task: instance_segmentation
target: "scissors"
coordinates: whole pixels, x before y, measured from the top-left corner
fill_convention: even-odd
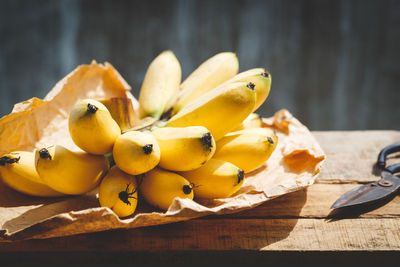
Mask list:
[[[381,179],[378,181],[366,184],[355,188],[347,192],[334,202],[330,209],[338,209],[362,205],[367,205],[389,197],[395,194],[399,190],[400,186],[400,177],[396,176],[395,177],[395,173],[400,172],[400,163],[394,164],[386,167],[386,159],[388,155],[396,152],[400,151],[400,142],[388,146],[382,149],[378,155],[377,164],[378,169],[381,171]]]

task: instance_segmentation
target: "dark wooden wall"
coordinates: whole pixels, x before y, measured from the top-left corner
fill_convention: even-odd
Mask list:
[[[234,51],[238,53],[241,71],[258,66],[270,69],[273,79],[272,90],[269,98],[259,111],[264,117],[281,108],[286,108],[313,130],[368,129],[400,129],[400,1],[354,1],[348,0],[282,1],[192,1],[188,0],[162,1],[2,1],[0,3],[0,117],[10,112],[14,103],[36,96],[43,97],[54,84],[79,64],[88,63],[93,59],[111,62],[134,89],[133,94],[137,96],[147,65],[161,50],[172,49],[180,60],[184,78],[204,60],[220,51]]]

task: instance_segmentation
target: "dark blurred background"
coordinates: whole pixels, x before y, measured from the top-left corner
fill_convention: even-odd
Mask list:
[[[162,50],[172,49],[183,66],[183,79],[206,59],[221,51],[234,51],[239,55],[240,71],[255,67],[265,67],[270,70],[273,78],[271,93],[267,101],[257,112],[264,116],[270,116],[279,109],[286,108],[313,130],[394,129],[400,129],[400,60],[400,1],[327,0],[303,1],[227,1],[186,0],[164,1],[83,1],[76,0],[54,1],[0,1],[0,117],[9,113],[15,103],[35,96],[43,98],[53,85],[80,64],[90,63],[93,58],[99,62],[109,61],[116,68],[133,88],[132,93],[137,97],[147,66]]]

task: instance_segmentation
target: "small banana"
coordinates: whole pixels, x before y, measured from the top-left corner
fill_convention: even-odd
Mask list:
[[[232,131],[237,131],[250,128],[258,128],[262,127],[262,119],[260,115],[256,113],[251,113],[237,128]]]
[[[116,164],[121,170],[127,173],[132,175],[136,175],[141,174],[148,171],[152,169],[159,163],[160,159],[160,148],[157,141],[151,133],[147,132],[133,131],[129,131],[119,136],[116,141],[114,145],[113,152],[113,157]]]
[[[216,140],[223,137],[227,133],[239,126],[242,122],[253,110],[255,103],[256,96],[253,83],[232,83],[222,87],[218,88],[218,90],[213,90],[201,96],[197,99],[187,105],[174,116],[167,121],[165,126],[172,127],[203,126],[208,129]]]
[[[77,146],[88,153],[100,155],[106,154],[112,151],[113,145],[118,136],[122,133],[117,123],[115,122],[110,113],[105,106],[96,100],[85,99],[77,102],[72,109],[69,118],[69,131],[72,139]]]
[[[167,210],[173,201],[176,197],[193,199],[193,189],[191,184],[183,177],[175,173],[164,170],[157,167],[146,173],[142,178],[143,179],[140,186],[140,193],[147,202],[152,205],[163,210]]]
[[[215,142],[213,137],[207,129],[201,126],[193,126],[189,127],[178,128],[172,127],[158,128],[151,132],[157,140],[160,147],[161,156],[159,165],[163,168],[174,171],[186,171],[196,169],[209,160],[215,152]]]
[[[242,169],[247,173],[258,168],[267,161],[276,147],[278,141],[277,137],[274,133],[274,131],[268,128],[251,128],[229,133],[222,138],[217,143],[217,148],[213,158],[223,160],[231,163]]]
[[[44,182],[39,176],[35,168],[34,153],[32,152],[20,151],[16,151],[8,154],[4,155],[0,158],[0,175],[5,184],[17,191],[26,194],[33,196],[44,197],[53,197],[62,196],[63,194],[59,192],[54,190],[44,183]]]
[[[224,198],[229,197],[240,189],[243,183],[244,177],[244,172],[236,166],[228,162],[212,158],[209,161],[199,168],[188,172],[180,172],[180,174],[193,184],[194,194],[196,198],[205,198],[209,199],[218,198]]]
[[[196,99],[200,96],[213,89],[224,82],[228,80],[238,73],[239,67],[238,59],[236,54],[231,52],[223,52],[215,55],[204,62],[194,71],[189,75],[185,81],[181,84],[177,102],[174,104],[172,113],[175,114],[186,105]]]
[[[140,91],[139,100],[139,113],[141,118],[148,117],[160,118],[166,107],[167,102],[179,91],[179,87],[181,80],[181,67],[179,62],[172,51],[167,50],[163,52],[154,59],[148,68]]]
[[[43,181],[49,186],[55,190],[67,194],[74,195],[83,194],[95,188],[100,182],[101,178],[105,175],[108,170],[109,166],[107,159],[101,155],[94,155],[83,152],[73,152],[59,145],[43,145],[36,150],[35,157],[36,170]]]
[[[135,176],[130,175],[120,170],[117,166],[113,166],[107,174],[102,180],[100,184],[99,191],[99,202],[102,207],[108,207],[112,209],[119,217],[125,217],[129,216],[135,212],[137,206],[138,196],[137,190],[138,188]]]
[[[219,86],[224,86],[229,83],[242,82],[251,83],[255,84],[256,97],[256,101],[253,110],[253,112],[259,108],[264,102],[267,98],[269,94],[271,86],[271,76],[269,72],[263,68],[254,68],[240,73],[236,75],[232,78]]]

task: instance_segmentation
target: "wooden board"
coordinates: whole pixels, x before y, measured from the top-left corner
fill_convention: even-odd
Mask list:
[[[351,182],[356,183],[364,183],[379,180],[379,173],[376,169],[375,165],[379,151],[386,146],[400,141],[400,131],[377,131],[347,131],[313,132],[314,136],[320,144],[327,156],[327,159],[323,166],[322,171],[318,179],[319,182],[324,182],[347,183]],[[389,164],[399,161],[400,154],[390,156],[387,162]]]
[[[395,131],[374,131],[372,132],[316,132],[316,136],[327,154],[327,163],[316,184],[306,189],[288,194],[265,203],[253,209],[225,216],[209,216],[184,222],[130,230],[116,230],[43,240],[32,240],[9,242],[0,242],[0,255],[6,263],[11,263],[16,254],[23,251],[26,259],[40,259],[44,256],[47,263],[59,263],[59,258],[67,255],[71,256],[67,262],[91,263],[114,262],[122,264],[140,262],[173,263],[183,265],[195,259],[197,263],[208,262],[258,263],[263,262],[306,262],[357,263],[389,263],[400,257],[400,196],[398,195],[369,209],[354,209],[350,212],[339,214],[333,213],[330,207],[335,200],[345,192],[370,180],[376,180],[378,176],[370,175],[368,179],[364,179],[366,173],[362,166],[370,167],[367,162],[375,162],[376,152],[390,142],[396,141],[400,133]],[[353,153],[352,164],[346,164],[346,168],[353,166],[353,170],[342,169],[344,156]],[[342,162],[339,166],[335,165],[336,160]],[[338,145],[332,143],[339,140]],[[348,148],[354,146],[354,151]],[[390,160],[397,161],[398,157]],[[332,177],[339,177],[338,181]]]

